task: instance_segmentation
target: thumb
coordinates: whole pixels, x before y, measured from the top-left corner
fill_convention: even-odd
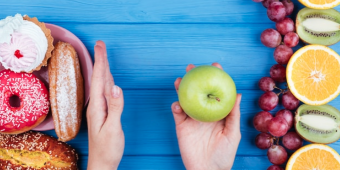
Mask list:
[[[174,102],[171,107],[173,114],[176,126],[177,125],[178,125],[182,123],[186,120],[187,116],[187,115],[182,109],[179,103],[180,102]]]
[[[108,109],[108,113],[107,118],[105,122],[105,124],[107,124],[110,126],[114,126],[119,125],[121,128],[121,116],[123,111],[124,105],[123,91],[122,90],[119,86],[115,85],[112,86],[110,97],[107,101]]]
[[[224,132],[227,133],[240,133],[240,104],[242,96],[241,94],[238,94],[236,100],[236,101],[232,110],[228,116],[226,117],[225,122]]]

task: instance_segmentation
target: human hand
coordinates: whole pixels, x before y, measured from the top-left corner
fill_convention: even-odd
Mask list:
[[[90,100],[87,112],[88,133],[89,139],[89,147],[88,170],[96,170],[117,169],[122,157],[124,149],[124,135],[121,124],[121,115],[123,110],[124,102],[122,89],[115,85],[110,70],[107,55],[105,43],[98,40],[94,48],[95,52],[95,61],[91,84],[90,96]]]
[[[228,170],[232,167],[241,137],[240,128],[240,107],[241,95],[238,93],[234,107],[228,116],[220,121],[207,123],[208,122],[200,122],[189,117],[181,108],[179,102],[174,102],[171,106],[176,126],[176,131],[180,150],[183,162],[187,170]],[[182,78],[176,78],[175,85],[176,91],[177,91]],[[187,72],[196,66],[189,64],[186,69]],[[215,63],[211,65],[222,69],[221,64]]]

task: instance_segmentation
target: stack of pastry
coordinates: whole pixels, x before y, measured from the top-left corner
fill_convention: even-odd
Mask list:
[[[78,57],[76,51],[70,44],[63,42],[58,42],[54,48],[53,43],[53,38],[50,30],[46,28],[45,24],[38,21],[37,18],[32,18],[18,14],[13,17],[10,16],[0,21],[0,59],[1,67],[7,69],[0,73],[0,80],[15,81],[12,86],[5,84],[0,90],[0,169],[56,169],[60,170],[69,169],[77,169],[77,156],[73,149],[63,142],[68,141],[76,137],[79,131],[84,103],[84,86]],[[53,138],[36,132],[27,132],[43,121],[49,111],[49,102],[51,105],[51,109],[57,135],[60,142]],[[49,80],[49,96],[43,83],[33,86],[27,86],[23,80],[25,78],[30,81],[38,82],[41,80],[36,80],[32,72],[40,70],[42,66],[48,66]],[[27,87],[26,91],[42,91],[47,93],[34,93],[39,100],[15,91],[12,87],[20,91],[17,87]],[[19,105],[15,106],[10,101],[13,96],[19,97]],[[39,108],[34,111],[38,111],[42,107],[44,112],[40,114],[34,112],[30,115],[26,113],[33,111],[28,108]],[[11,119],[11,121],[6,121],[14,115],[9,114],[19,115],[24,119]],[[46,96],[46,101],[41,103],[42,95]],[[11,112],[7,111],[9,107]]]
[[[46,66],[48,60],[51,56],[51,51],[54,49],[53,44],[53,38],[50,30],[46,28],[45,24],[38,21],[37,18],[31,18],[26,15],[24,16],[17,14],[13,17],[9,16],[4,19],[0,20],[0,63],[6,70],[1,71],[0,80],[2,80],[0,84],[0,133],[14,134],[18,133],[22,133],[35,127],[44,121],[49,111],[49,105],[48,94],[45,86],[39,79],[34,76],[31,72],[40,70],[42,66]],[[11,100],[14,97],[19,98],[19,105],[14,104]]]
[[[56,133],[61,141],[68,141],[74,138],[79,131],[81,120],[81,114],[84,103],[84,90],[83,79],[80,68],[79,61],[76,51],[70,44],[63,42],[58,42],[54,48],[53,43],[53,38],[50,30],[46,28],[45,24],[38,21],[37,18],[31,18],[26,15],[17,14],[13,17],[9,16],[0,21],[0,62],[3,67],[17,73],[21,72],[28,73],[40,70],[42,66],[48,65],[49,81],[49,97],[51,105],[52,115],[54,120]],[[23,106],[16,108],[6,105],[7,98],[4,102],[0,102],[0,133],[16,132],[21,133],[31,129],[36,126],[44,120],[49,110],[34,124],[29,126],[18,127],[16,122],[3,124],[1,120],[9,116],[5,110],[9,107],[21,114]],[[5,92],[0,91],[0,95]],[[16,128],[15,131],[10,128]]]

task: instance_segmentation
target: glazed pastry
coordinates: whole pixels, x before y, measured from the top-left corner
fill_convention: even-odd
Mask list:
[[[49,100],[47,88],[45,86],[42,81],[37,78],[34,74],[30,73],[16,73],[12,71],[8,70],[4,70],[0,72],[0,133],[11,134],[16,134],[25,132],[35,127],[41,123],[46,117],[49,111]]]
[[[0,61],[3,67],[11,70],[15,72],[26,72],[30,73],[34,71],[38,71],[42,66],[46,66],[48,60],[51,56],[51,52],[53,49],[53,38],[49,29],[46,28],[45,24],[38,21],[37,18],[29,18],[27,15],[23,17],[19,14],[17,14],[13,17],[9,15],[6,19],[0,20]]]
[[[0,134],[0,169],[3,170],[69,170],[77,170],[77,164],[78,156],[74,149],[65,143],[57,141],[56,139],[52,137],[38,132],[33,132],[32,131],[16,135]]]
[[[84,103],[84,88],[83,79],[80,68],[79,61],[77,54],[73,47],[69,44],[64,42],[58,42],[55,47],[48,65],[49,81],[49,87],[51,107],[53,119],[54,119],[55,129],[60,141],[68,141],[76,137],[80,127],[83,107]]]

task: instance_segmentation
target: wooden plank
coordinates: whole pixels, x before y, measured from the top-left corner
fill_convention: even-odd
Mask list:
[[[276,62],[273,58],[273,49],[263,46],[260,41],[260,35],[263,30],[275,26],[272,24],[254,24],[249,27],[243,24],[174,24],[112,25],[101,24],[88,26],[87,24],[59,24],[74,33],[82,40],[93,56],[93,47],[97,39],[103,39],[108,44],[108,51],[111,70],[118,85],[126,89],[173,89],[173,83],[176,78],[184,75],[187,64],[192,63],[199,65],[208,64],[215,62],[221,63],[225,69],[235,81],[238,89],[258,89],[257,82],[262,77],[269,76],[270,67]],[[339,48],[332,48],[340,52]]]
[[[179,155],[175,155],[171,156],[124,156],[117,170],[148,170],[152,169],[163,170],[186,170]],[[236,156],[232,170],[258,170],[267,169],[271,165],[268,160],[267,156],[255,156],[257,157],[249,156]],[[82,170],[87,168],[87,164],[88,158],[87,156],[80,156],[79,162],[79,168]]]
[[[120,165],[118,169],[120,170],[123,169],[132,170],[130,169],[139,170],[155,169],[159,170],[161,169],[164,170],[185,170],[182,160],[180,156],[173,156],[167,157],[157,156],[159,157],[154,156],[140,157],[142,156],[134,157],[129,156],[127,157],[123,157],[123,158]],[[254,157],[250,156],[237,156],[235,159],[234,164],[232,168],[233,170],[237,169],[248,170],[259,170],[266,169],[271,165],[269,161],[268,160],[267,156],[258,156]]]
[[[260,78],[265,76],[269,76],[270,67],[276,63],[273,57],[273,53],[274,49],[265,47],[260,41],[260,35],[263,30],[273,27],[273,24],[252,24],[250,28],[242,24],[218,24],[214,25],[208,24],[175,24],[117,25],[94,25],[90,28],[85,24],[60,24],[64,27],[75,33],[80,37],[93,56],[93,47],[96,40],[101,39],[107,43],[111,71],[117,83],[125,89],[173,89],[173,83],[176,78],[184,75],[187,64],[191,63],[199,65],[215,62],[219,62],[234,80],[238,89],[258,89],[257,83]],[[340,53],[339,43],[331,47]]]
[[[257,82],[261,77],[269,75],[269,69],[275,62],[272,57],[273,49],[266,48],[260,43],[259,36],[264,29],[276,27],[267,17],[266,11],[261,4],[257,4],[248,0],[217,0],[213,1],[167,0],[160,1],[152,0],[104,0],[97,2],[88,0],[80,1],[59,0],[52,3],[47,1],[39,0],[31,1],[9,1],[1,5],[0,18],[17,13],[27,14],[38,17],[41,21],[52,23],[65,27],[81,38],[93,56],[93,47],[96,40],[101,39],[108,43],[110,65],[117,84],[123,88],[126,101],[122,121],[126,137],[126,145],[123,159],[119,169],[184,169],[179,153],[174,123],[170,107],[171,103],[178,99],[173,88],[173,82],[176,78],[184,75],[186,64],[193,63],[199,65],[220,62],[235,81],[239,92],[243,93],[241,125],[242,138],[233,169],[266,169],[270,164],[266,156],[266,151],[255,148],[254,139],[258,132],[252,127],[252,119],[255,113],[260,110],[257,104],[257,99],[263,93],[257,89]],[[80,168],[86,170],[88,150],[88,141],[87,128],[84,114],[84,121],[80,132],[76,139],[68,142],[80,155]],[[340,98],[329,103],[340,109]],[[340,153],[340,142],[329,145]],[[331,47],[340,53],[339,44]],[[54,130],[45,133],[55,136]]]
[[[122,123],[126,141],[125,151],[124,155],[180,155],[179,151],[173,117],[170,108],[172,103],[177,100],[176,92],[173,90],[124,90],[125,100],[125,107],[122,118]],[[264,92],[251,90],[243,90],[238,91],[243,94],[241,106],[241,127],[242,139],[239,146],[237,154],[239,156],[265,156],[267,151],[256,148],[254,141],[257,134],[260,134],[254,128],[252,122],[253,116],[260,110],[257,104],[258,97]],[[86,125],[84,125],[81,130],[76,139],[69,142],[81,155],[88,155],[88,139]],[[340,98],[336,98],[330,104],[340,109]],[[340,141],[330,145],[340,153]],[[282,105],[271,112],[274,113],[282,107]],[[55,136],[54,131],[46,132]]]
[[[94,23],[264,23],[268,23],[272,22],[267,17],[266,10],[261,3],[255,3],[248,0],[216,0],[212,1],[200,0],[195,1],[189,0],[165,0],[161,1],[155,0],[103,0],[99,1],[83,0],[72,1],[68,0],[62,0],[54,1],[52,5],[49,1],[40,0],[20,1],[17,0],[13,1],[7,1],[1,4],[0,17],[1,18],[18,13],[26,14],[37,17],[42,21],[47,22]]]

